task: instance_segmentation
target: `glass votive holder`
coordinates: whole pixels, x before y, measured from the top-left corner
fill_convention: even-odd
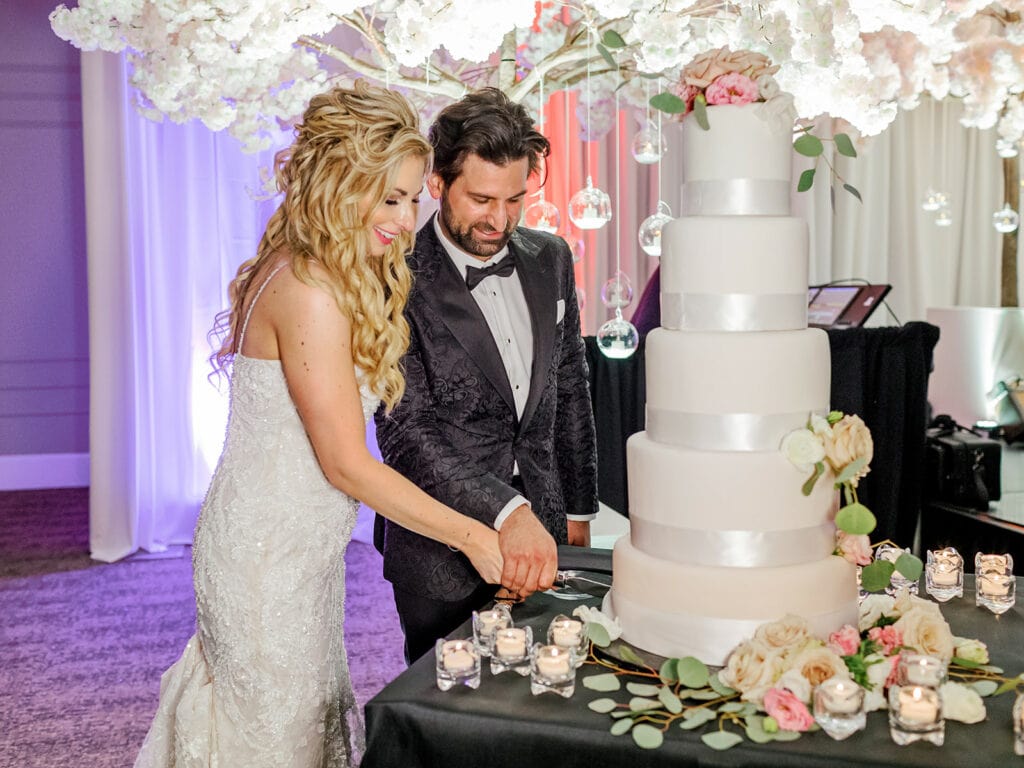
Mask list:
[[[925,580],[927,593],[940,602],[945,602],[955,597],[963,597],[963,586],[964,564],[962,557],[953,546],[938,550],[928,550],[927,555],[927,560],[925,568]]]
[[[1024,693],[1018,693],[1012,712],[1013,712],[1014,750],[1016,755],[1024,756]]]
[[[945,724],[943,717],[940,689],[946,675],[946,667],[940,659],[920,654],[905,654],[900,657],[897,668],[897,682],[890,687],[888,696],[890,733],[894,742],[902,746],[918,741],[927,741],[940,747],[944,742]]]
[[[996,615],[1004,613],[1015,605],[1015,578],[1012,573],[1003,573],[992,570],[977,573],[975,578],[976,592],[976,605],[985,607]]]
[[[473,640],[468,638],[463,640],[452,640],[438,639],[435,646],[436,668],[436,680],[438,688],[444,692],[458,684],[462,684],[474,689],[479,688],[481,676],[481,658]]]
[[[975,556],[975,573],[980,574],[984,572],[993,571],[1001,573],[1012,573],[1013,569],[1013,559],[1011,554],[989,554],[978,552]]]
[[[531,694],[554,693],[569,699],[574,694],[575,685],[576,668],[571,650],[557,645],[543,645],[538,643],[533,646],[530,660]]]
[[[486,610],[472,612],[472,620],[473,636],[478,652],[481,656],[486,657],[490,655],[490,638],[496,630],[511,627],[513,624],[509,607],[503,603],[498,603],[493,607]]]
[[[843,740],[856,732],[865,728],[866,722],[866,714],[863,707],[865,693],[863,688],[855,682],[847,678],[834,677],[824,681],[815,688],[813,696],[813,708],[815,721],[834,740]]]
[[[890,583],[885,590],[888,595],[894,596],[902,589],[907,589],[912,595],[917,595],[919,590],[918,582],[907,578],[897,571],[894,571],[890,579]],[[876,547],[874,557],[875,561],[884,560],[895,564],[899,557],[904,554],[910,554],[910,549],[887,544]]]
[[[530,652],[532,644],[532,627],[508,627],[496,630],[491,636],[490,645],[490,665],[491,673],[496,675],[506,671],[514,671],[522,676],[530,675]]]
[[[574,666],[578,668],[585,661],[588,651],[587,627],[585,622],[559,614],[549,624],[547,635],[548,644],[565,648],[571,652]]]

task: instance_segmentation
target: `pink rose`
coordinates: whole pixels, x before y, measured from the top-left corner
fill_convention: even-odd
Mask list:
[[[801,732],[805,732],[814,724],[814,720],[804,703],[791,692],[784,689],[771,688],[764,696],[764,707],[766,712],[776,720],[781,730]]]
[[[873,557],[870,539],[868,535],[857,535],[849,534],[844,531],[837,531],[837,552],[848,561],[856,565],[865,566],[872,563]]]
[[[889,625],[884,627],[874,627],[869,630],[868,634],[868,638],[876,643],[879,647],[884,656],[888,656],[892,654],[894,650],[903,645],[903,640],[901,632],[893,625]]]
[[[705,97],[709,105],[720,105],[727,104],[740,105],[752,103],[759,99],[759,89],[756,83],[747,76],[737,72],[733,72],[721,76],[708,86],[705,92]]]
[[[684,115],[692,111],[695,98],[700,93],[700,89],[694,86],[682,83],[673,83],[668,88],[668,90],[682,100],[686,105],[686,109]]]
[[[850,656],[854,655],[858,652],[860,645],[860,636],[857,628],[848,624],[829,635],[828,644],[829,649],[841,656]]]

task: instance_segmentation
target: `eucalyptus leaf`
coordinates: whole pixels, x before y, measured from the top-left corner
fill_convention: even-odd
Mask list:
[[[836,528],[850,535],[866,535],[872,532],[876,526],[877,521],[874,515],[867,507],[862,504],[856,502],[842,507],[836,515],[835,520]]]
[[[684,730],[693,730],[702,726],[708,722],[716,719],[717,715],[712,711],[705,708],[693,709],[687,710],[684,714],[684,718],[680,723],[680,728]]]
[[[630,710],[634,712],[640,712],[658,708],[661,704],[656,700],[643,697],[633,697],[629,703]]]
[[[689,693],[689,698],[699,701],[706,701],[716,699],[720,697],[720,694],[713,690],[705,688],[703,689],[694,690]]]
[[[667,687],[661,687],[658,693],[658,699],[664,707],[672,714],[681,714],[683,707],[680,698],[676,695]]]
[[[643,660],[639,657],[633,649],[626,645],[621,645],[619,650],[622,660],[634,665],[645,668],[647,666]]]
[[[998,690],[999,686],[997,682],[992,680],[979,680],[969,684],[969,687],[973,689],[982,697],[988,697],[992,695]]]
[[[686,102],[674,94],[667,92],[663,92],[652,97],[649,101],[651,107],[665,113],[672,114],[682,114],[686,112]]]
[[[858,201],[863,202],[862,196],[857,189],[848,183],[843,183],[843,189],[856,198]]]
[[[820,139],[810,134],[805,134],[794,140],[793,147],[798,153],[807,157],[816,157],[822,154],[824,147]]]
[[[618,70],[618,65],[614,58],[606,47],[599,43],[596,47],[598,52],[607,64],[612,68]]]
[[[607,628],[600,624],[596,623],[588,624],[587,634],[589,639],[596,645],[603,648],[608,646],[611,641]]]
[[[813,490],[814,486],[823,473],[825,468],[823,462],[816,462],[814,465],[814,472],[803,485],[801,491],[804,496],[809,496]]]
[[[618,705],[616,701],[610,698],[600,698],[592,701],[587,704],[588,708],[595,712],[603,714],[609,713],[617,707]]]
[[[888,561],[882,560],[878,560],[862,568],[861,573],[861,585],[864,590],[868,592],[877,592],[885,589],[890,583],[892,574],[895,570],[894,564]]]
[[[661,666],[659,672],[659,676],[662,681],[666,683],[674,683],[679,680],[677,666],[678,659],[672,658],[668,658]]]
[[[797,188],[798,193],[807,191],[812,187],[815,173],[815,169],[811,168],[802,172],[799,178]]]
[[[647,697],[658,696],[660,690],[662,690],[661,686],[632,682],[626,683],[626,690],[630,693],[636,696],[643,696]]]
[[[618,676],[613,673],[606,673],[587,676],[582,679],[583,686],[590,690],[602,692],[608,692],[620,690],[621,685]]]
[[[683,658],[678,660],[677,664],[678,680],[685,686],[692,689],[699,689],[708,685],[709,678],[709,674],[707,666],[699,660],[691,656]]]
[[[616,719],[625,717],[631,719],[637,714],[629,710],[616,710],[609,713],[611,717]]]
[[[610,731],[612,735],[621,735],[627,733],[633,726],[635,722],[631,719],[622,719],[617,721],[611,726]]]
[[[700,128],[704,130],[710,130],[710,126],[707,113],[707,103],[703,94],[699,94],[694,98],[693,106],[694,116]]]
[[[627,46],[626,42],[619,33],[610,29],[605,31],[602,37],[601,43],[608,48],[622,48]]]
[[[801,733],[796,731],[789,731],[780,729],[780,730],[772,734],[774,741],[783,742],[791,742],[800,738]]]
[[[752,716],[747,718],[746,723],[746,736],[753,742],[759,744],[764,744],[774,740],[774,734],[767,733],[763,728],[763,722],[764,718],[761,716]]]
[[[866,457],[859,457],[845,466],[835,480],[836,483],[844,483],[853,479],[863,468],[867,461]]]
[[[985,665],[980,668],[984,671],[999,675],[1001,675],[1005,672],[1002,668],[992,665]]]
[[[705,745],[713,749],[721,751],[731,748],[742,742],[743,738],[739,734],[723,731],[715,731],[715,732],[704,734],[701,738]]]
[[[919,579],[923,570],[923,562],[916,556],[908,553],[904,553],[897,558],[894,568],[906,578],[915,581]]]
[[[849,136],[844,133],[838,133],[833,137],[837,151],[841,155],[852,158],[857,157],[857,153],[853,144]]]
[[[709,675],[709,684],[712,689],[722,696],[729,696],[739,693],[721,681],[718,673]]]
[[[733,701],[731,702],[727,702],[721,705],[718,709],[719,713],[739,713],[745,709],[745,704],[741,702]]]
[[[661,730],[651,725],[642,723],[635,726],[632,731],[632,736],[635,743],[640,747],[646,749],[655,749],[661,746],[664,738]]]

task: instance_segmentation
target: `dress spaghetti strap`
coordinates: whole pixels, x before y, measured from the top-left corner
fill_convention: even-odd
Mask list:
[[[244,337],[252,312],[261,295],[269,283],[280,270],[287,265],[287,262],[283,262],[273,269],[264,281],[251,301],[246,313],[240,333],[237,348],[237,353],[241,352]]]

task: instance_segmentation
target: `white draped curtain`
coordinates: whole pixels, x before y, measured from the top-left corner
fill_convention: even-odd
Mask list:
[[[154,551],[190,540],[199,506],[222,443],[226,414],[226,381],[217,389],[209,381],[207,334],[237,266],[252,255],[275,201],[253,199],[273,155],[244,155],[235,140],[197,125],[154,124],[135,113],[126,87],[123,59],[104,53],[82,54],[89,274],[91,398],[90,407],[90,545],[93,558],[111,562],[140,549]],[[805,216],[811,228],[811,282],[858,278],[895,286],[888,300],[901,321],[924,319],[926,307],[949,305],[998,306],[1000,241],[990,217],[1002,204],[1002,172],[992,133],[960,127],[958,103],[927,103],[904,115],[884,134],[861,144],[857,160],[835,159],[838,171],[863,194],[863,204],[839,190],[833,215],[824,165],[812,193],[794,193],[794,213]],[[669,150],[660,168],[635,164],[628,149],[638,122],[624,113],[616,152],[613,133],[602,144],[590,173],[612,197],[617,220],[587,239],[589,250],[576,273],[587,300],[583,315],[584,332],[592,335],[611,314],[601,303],[600,289],[615,270],[617,256],[634,287],[634,304],[623,311],[628,319],[657,260],[639,251],[636,230],[662,197],[678,213],[681,177],[678,123],[662,123]],[[946,192],[951,198],[953,225],[939,229],[919,203],[928,185]],[[892,321],[877,311],[872,323]],[[798,157],[796,173],[808,164]]]

